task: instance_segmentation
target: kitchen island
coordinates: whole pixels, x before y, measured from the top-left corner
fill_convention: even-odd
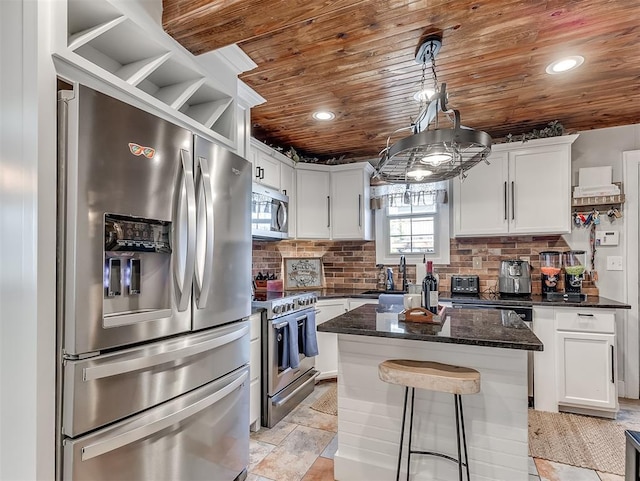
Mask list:
[[[474,310],[446,310],[439,325],[399,321],[397,310],[385,310],[375,305],[365,305],[317,326],[320,332],[338,333],[338,450],[334,459],[335,479],[339,481],[381,481],[394,479],[400,434],[403,396],[403,387],[382,382],[378,377],[378,364],[384,360],[401,358],[434,361],[473,368],[481,372],[481,393],[463,397],[471,476],[475,480],[495,480],[524,481],[528,480],[527,351],[543,351],[542,343],[516,314],[510,311]],[[450,454],[456,453],[453,395],[416,389],[416,398],[413,449],[440,451]],[[457,479],[457,465],[437,457],[414,456],[412,460],[412,481]]]

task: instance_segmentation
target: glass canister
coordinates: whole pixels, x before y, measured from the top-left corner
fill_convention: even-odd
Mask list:
[[[558,280],[559,282],[562,263],[561,252],[555,251],[544,251],[539,253],[542,288],[542,293],[552,292],[556,291]]]
[[[586,252],[583,250],[572,250],[563,253],[563,261],[565,273],[565,292],[575,292],[580,293],[584,276],[586,261]]]

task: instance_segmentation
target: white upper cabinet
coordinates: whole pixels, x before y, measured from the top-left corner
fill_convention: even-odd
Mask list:
[[[493,145],[488,165],[482,163],[470,169],[466,180],[453,179],[454,204],[454,236],[533,234],[556,234],[571,232],[570,204],[571,200],[571,146],[577,135],[530,140],[526,143],[510,143]]]
[[[274,149],[251,137],[251,162],[253,163],[254,175],[254,181],[281,191],[288,190],[286,193],[290,198],[290,204],[293,193],[292,185],[293,181],[293,163],[291,159]]]
[[[333,167],[331,173],[331,187],[332,239],[339,240],[371,240],[373,236],[373,221],[370,206],[370,178],[374,168],[369,163],[361,163]]]
[[[368,162],[332,166],[309,164],[298,164],[296,168],[296,237],[303,239],[367,240],[373,239],[373,219],[370,207],[370,177],[374,169]]]
[[[310,166],[303,168],[297,167],[296,172],[296,237],[304,239],[330,239],[331,229],[331,195],[330,172],[323,166]]]
[[[279,190],[281,181],[280,177],[281,171],[281,165],[280,161],[258,149],[256,149],[252,152],[253,158],[254,181],[273,188]]]
[[[508,157],[506,152],[492,152],[489,158],[489,165],[479,164],[468,171],[466,179],[462,182],[458,179],[454,179],[454,223],[456,236],[471,235],[498,235],[507,232],[508,226],[508,206],[507,202],[508,168]]]
[[[82,83],[133,104],[182,125],[231,149],[243,153],[243,148],[238,146],[245,140],[238,138],[238,74],[255,67],[255,63],[236,46],[225,47],[200,59],[195,57],[164,32],[160,23],[140,8],[140,2],[112,2],[107,0],[69,1],[52,2],[51,12],[56,26],[52,40],[54,64],[58,75],[67,80]]]
[[[288,212],[289,216],[289,220],[288,224],[289,228],[289,238],[296,238],[296,199],[295,176],[295,171],[293,167],[283,162],[280,167],[280,191],[289,197],[289,207]]]

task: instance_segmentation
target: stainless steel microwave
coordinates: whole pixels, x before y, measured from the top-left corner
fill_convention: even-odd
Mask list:
[[[289,197],[274,189],[270,188],[254,183],[252,190],[252,204],[251,217],[252,235],[255,238],[272,239],[284,239],[288,238],[288,217]]]

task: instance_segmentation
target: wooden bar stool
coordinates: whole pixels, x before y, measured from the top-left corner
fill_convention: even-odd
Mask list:
[[[465,469],[467,481],[470,481],[465,428],[461,395],[478,393],[480,389],[480,373],[473,369],[428,361],[400,360],[387,360],[379,364],[378,374],[381,380],[390,383],[405,386],[404,406],[397,469],[396,481],[399,481],[408,397],[411,388],[411,405],[407,462],[407,481],[409,480],[410,466],[411,454],[431,455],[445,458],[458,464],[459,480],[463,481],[463,465]],[[415,388],[454,394],[456,422],[456,435],[458,455],[457,459],[446,454],[428,451],[415,451],[411,449],[413,423]],[[460,433],[462,433],[462,441],[464,457],[463,461],[461,448]]]

